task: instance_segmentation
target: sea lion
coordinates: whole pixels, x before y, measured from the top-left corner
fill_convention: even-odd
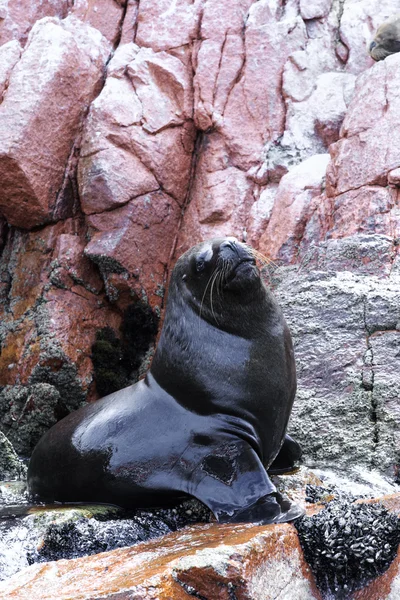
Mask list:
[[[373,40],[369,46],[369,53],[376,62],[384,59],[388,56],[397,52],[400,52],[400,14],[396,14],[382,24],[377,30]]]
[[[163,328],[151,368],[144,380],[85,406],[60,421],[43,436],[34,450],[28,470],[29,492],[45,500],[67,502],[104,502],[130,508],[166,506],[190,494],[210,508],[219,522],[248,522],[276,523],[291,520],[303,514],[303,509],[279,496],[267,473],[267,468],[276,466],[276,472],[291,468],[300,453],[299,445],[285,434],[296,388],[295,362],[290,333],[275,299],[262,281],[252,250],[233,237],[205,242],[195,246],[178,259],[171,277]]]

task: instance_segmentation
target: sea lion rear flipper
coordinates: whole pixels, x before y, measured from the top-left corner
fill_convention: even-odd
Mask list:
[[[302,451],[300,444],[288,435],[286,435],[282,446],[278,454],[273,462],[268,469],[268,474],[273,475],[286,473],[292,471],[295,467],[297,462],[301,459]]]
[[[205,504],[214,514],[217,520],[222,523],[248,522],[269,523],[284,522],[299,517],[303,512],[301,508],[283,499],[274,486],[254,449],[247,442],[239,441],[232,443],[228,443],[215,448],[204,457],[187,482],[188,486],[185,491]]]

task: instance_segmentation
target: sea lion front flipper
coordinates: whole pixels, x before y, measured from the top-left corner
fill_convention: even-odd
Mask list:
[[[255,522],[265,524],[283,522],[294,519],[303,514],[303,510],[288,501],[284,501],[269,478],[267,473],[254,449],[245,441],[240,440],[211,448],[191,474],[190,479],[186,479],[187,486],[184,490],[205,504],[213,513],[220,523]]]
[[[293,470],[300,459],[302,455],[302,450],[300,444],[288,435],[286,435],[280,451],[268,469],[268,475],[274,475],[287,473]]]

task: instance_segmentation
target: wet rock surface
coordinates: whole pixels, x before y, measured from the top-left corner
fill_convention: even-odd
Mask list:
[[[36,505],[29,504],[25,488],[4,484],[0,484],[0,529],[2,537],[0,552],[0,579],[5,580],[30,564],[87,556],[137,544],[141,542],[160,537],[194,523],[208,522],[211,518],[209,510],[195,500],[189,499],[172,508],[162,509],[127,511],[115,506],[101,505]]]
[[[316,474],[303,467],[291,475],[274,477],[275,484],[294,501],[304,504],[307,499],[318,503],[307,506],[308,516],[295,522],[305,553],[304,558],[294,525],[260,526],[252,524],[225,526],[209,523],[211,515],[198,501],[188,500],[172,508],[129,512],[115,507],[103,505],[62,506],[58,505],[33,507],[29,503],[22,483],[0,485],[1,498],[0,527],[4,542],[0,555],[1,577],[6,580],[0,586],[0,597],[33,598],[40,588],[41,597],[118,598],[122,590],[138,598],[190,598],[195,591],[200,597],[229,599],[235,594],[236,598],[249,600],[284,597],[289,599],[308,598],[352,598],[351,592],[367,585],[370,578],[390,566],[381,577],[390,578],[397,559],[389,566],[396,553],[400,502],[398,493],[382,497],[378,506],[373,496],[379,490],[394,489],[392,485],[376,475],[373,485],[367,479],[374,476],[365,472],[359,484],[339,479],[331,472]],[[349,555],[349,569],[336,572],[329,556],[333,552]],[[370,548],[375,548],[375,557],[381,546],[381,536],[389,546],[374,564],[368,561]],[[365,568],[356,570],[355,561],[358,550],[365,555]],[[329,563],[321,578],[316,558]],[[356,496],[347,491],[349,486],[365,504],[355,504]],[[306,560],[310,561],[314,576],[309,569]]]
[[[108,505],[34,505],[28,496],[25,481],[0,483],[0,530],[3,536],[3,541],[0,547],[0,580],[6,579],[26,566],[34,563],[81,557],[132,545],[165,535],[196,523],[207,523],[215,520],[209,510],[197,500],[188,498],[174,507],[131,511]],[[321,480],[311,472],[303,467],[297,473],[283,478],[278,476],[274,477],[274,483],[280,490],[294,501],[304,504],[305,488],[306,481],[317,485],[321,484]]]
[[[38,561],[78,552],[86,555],[106,546],[118,549],[80,558],[33,565],[0,584],[0,597],[25,599],[40,594],[40,598],[117,599],[123,593],[133,598],[183,599],[193,597],[230,599],[234,595],[239,600],[314,599],[353,600],[367,598],[373,600],[394,599],[400,575],[399,560],[396,556],[399,539],[399,494],[354,503],[352,498],[336,488],[336,499],[330,498],[325,508],[320,504],[310,505],[310,514],[291,524],[273,526],[200,524],[190,525],[191,520],[208,520],[210,514],[200,510],[198,503],[188,502],[174,510],[141,511],[128,520],[112,508],[87,506],[79,509],[59,509],[49,512],[40,508],[24,519],[26,527],[35,525],[42,534],[33,553],[26,560]],[[148,541],[129,548],[122,546],[167,532],[162,539]],[[326,498],[333,490],[318,486],[321,494]],[[309,561],[312,572],[305,561]]]
[[[293,526],[255,527],[251,525],[225,526],[211,524],[189,527],[165,537],[161,546],[158,540],[136,546],[81,559],[32,566],[0,586],[0,597],[25,599],[40,594],[42,599],[74,597],[78,599],[115,598],[121,597],[121,591],[126,597],[137,598],[183,599],[197,597],[229,600],[234,594],[237,599],[277,598],[282,592],[288,600],[301,598],[307,600],[320,598],[301,555],[300,547]],[[84,591],[82,587],[82,572],[86,573]]]

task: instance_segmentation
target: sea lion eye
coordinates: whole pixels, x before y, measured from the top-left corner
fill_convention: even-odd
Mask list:
[[[198,259],[196,262],[196,271],[199,272],[203,271],[205,267],[205,263],[204,259]]]

